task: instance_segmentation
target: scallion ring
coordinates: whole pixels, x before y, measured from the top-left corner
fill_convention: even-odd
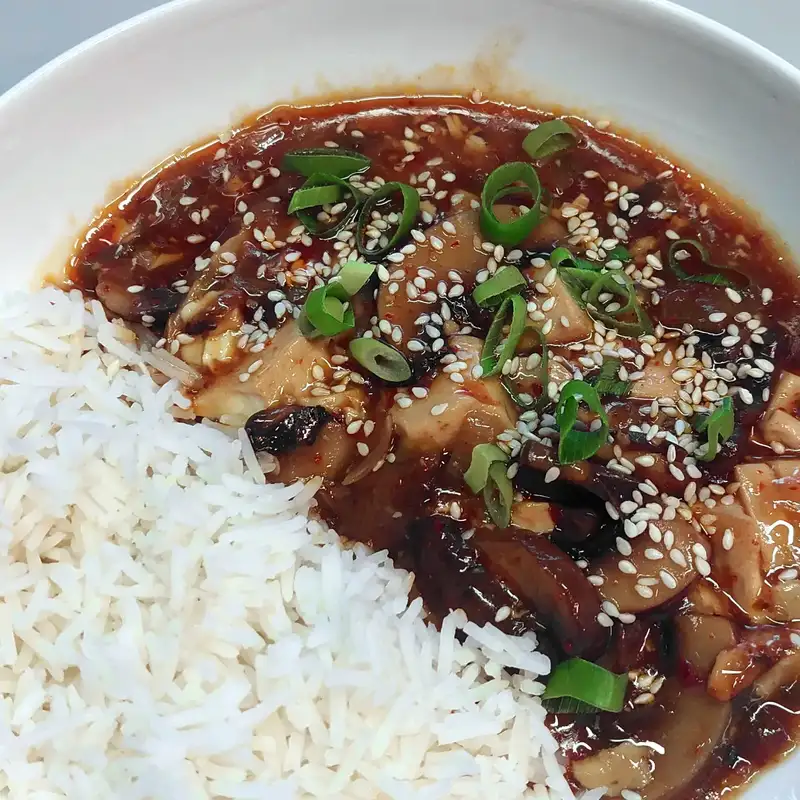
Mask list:
[[[501,462],[505,465],[508,459],[508,455],[496,445],[487,443],[475,445],[472,451],[470,465],[464,476],[465,483],[476,494],[483,490],[489,478],[489,470],[493,463]]]
[[[692,283],[703,283],[714,285],[731,287],[736,285],[721,273],[717,272],[698,274],[690,274],[683,269],[677,256],[682,251],[689,253],[692,249],[698,254],[704,265],[720,269],[715,265],[710,263],[708,250],[699,241],[690,239],[682,239],[671,242],[668,252],[668,264],[679,279]]]
[[[306,318],[300,326],[302,331],[310,325],[316,335],[335,336],[354,327],[355,323],[353,310],[349,302],[349,297],[340,284],[336,283],[329,283],[322,286],[317,287],[308,294],[301,315]]]
[[[527,315],[527,306],[525,300],[519,295],[512,295],[504,300],[498,309],[492,322],[482,350],[480,363],[483,377],[490,377],[501,373],[504,364],[513,357],[517,346],[525,328]],[[501,345],[502,335],[509,311],[511,311],[511,317],[509,333]]]
[[[378,260],[395,248],[397,244],[409,234],[419,213],[420,205],[419,193],[412,187],[406,184],[398,182],[390,182],[383,185],[368,198],[362,207],[358,217],[356,236],[357,249],[362,256],[371,260]],[[384,246],[368,247],[369,242],[379,240],[370,240],[365,235],[365,231],[372,221],[372,214],[380,203],[385,202],[393,195],[399,193],[402,198],[402,207],[399,220],[392,236]]]
[[[603,268],[602,264],[577,257],[572,254],[570,250],[562,246],[554,249],[550,256],[550,264],[558,269],[564,268],[581,269],[592,271],[599,271]]]
[[[367,170],[371,164],[371,160],[357,152],[340,148],[314,148],[290,151],[284,155],[282,162],[282,170],[299,173],[307,177],[317,173],[324,173],[341,178],[346,178],[352,175]]]
[[[497,462],[490,465],[488,472],[488,479],[483,491],[484,504],[491,519],[499,528],[506,528],[510,525],[513,500],[513,485],[507,474],[507,467],[505,463]]]
[[[585,304],[591,307],[591,312],[594,317],[625,336],[638,336],[652,331],[652,323],[638,300],[635,288],[629,276],[620,271],[598,273],[588,273],[594,277],[588,283]],[[604,293],[611,293],[621,298],[624,302],[617,311],[607,312],[602,308],[599,298]],[[631,315],[635,316],[635,320],[625,319]]]
[[[704,415],[700,417],[693,427],[700,433],[706,432],[707,438],[707,447],[705,453],[697,457],[704,461],[712,461],[717,455],[721,445],[733,436],[735,425],[735,418],[732,399],[727,395],[720,405],[709,415]]]
[[[316,173],[307,179],[303,186],[294,193],[289,205],[289,213],[294,213],[308,231],[313,235],[329,239],[350,222],[353,213],[363,200],[362,193],[346,181],[334,175],[325,173]],[[329,203],[337,203],[349,196],[348,207],[335,223],[326,225],[317,219],[317,214],[308,210],[312,208],[320,208]],[[338,194],[333,198],[334,189]],[[295,201],[299,194],[301,199]],[[320,202],[314,203],[317,198]]]
[[[335,184],[327,184],[325,185],[311,185],[306,188],[305,186],[295,191],[291,198],[288,209],[288,213],[292,214],[302,210],[319,207],[329,204],[335,204],[342,198],[343,194],[342,188]]]
[[[374,375],[388,383],[403,383],[411,377],[412,371],[408,361],[398,350],[382,341],[373,338],[364,337],[353,339],[350,343],[349,348],[352,355],[362,366]]]
[[[558,456],[560,464],[570,464],[586,460],[596,454],[607,441],[609,426],[608,418],[595,388],[583,380],[571,380],[562,388],[555,414],[560,433]],[[587,405],[601,421],[600,427],[594,430],[575,430],[578,417],[578,410],[581,402]]]
[[[491,173],[484,184],[481,195],[480,221],[482,233],[489,241],[505,246],[514,246],[523,241],[533,230],[539,222],[541,217],[540,205],[542,193],[542,187],[535,169],[529,164],[522,162],[511,162],[502,165]],[[500,222],[494,213],[494,206],[497,200],[519,189],[526,189],[531,196],[530,210],[523,214],[519,218],[507,223]],[[518,187],[518,182],[524,186]]]
[[[340,271],[330,282],[337,283],[342,286],[347,295],[351,297],[357,294],[367,283],[375,271],[376,267],[363,261],[356,260],[346,262],[342,267]]]
[[[628,680],[627,675],[618,675],[579,657],[562,662],[553,669],[542,697],[546,709],[552,713],[590,713],[600,711],[615,713],[620,712],[624,706]]]
[[[562,120],[554,119],[540,124],[525,137],[522,147],[533,160],[541,159],[574,146],[578,140],[578,136],[572,127]]]
[[[473,293],[473,298],[478,305],[484,308],[488,308],[498,305],[511,293],[518,293],[528,286],[523,274],[515,267],[507,266],[497,271],[495,275],[476,287]]]
[[[606,259],[607,261],[620,261],[623,265],[632,261],[632,256],[629,250],[624,245],[618,245],[608,251]]]
[[[603,362],[598,373],[592,377],[591,381],[596,391],[601,397],[605,395],[611,395],[619,397],[625,397],[630,390],[632,384],[628,381],[622,381],[619,377],[619,371],[622,364],[619,358],[606,357]]]

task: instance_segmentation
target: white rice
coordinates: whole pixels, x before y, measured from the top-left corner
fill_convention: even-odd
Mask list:
[[[159,388],[148,374],[129,332],[107,320],[97,302],[86,311],[79,295],[50,290],[0,298],[0,797],[15,800],[254,798],[537,798],[555,800],[571,798],[538,697],[549,660],[535,650],[535,637],[509,638],[491,626],[481,629],[454,613],[438,631],[425,621],[420,599],[409,602],[410,574],[394,568],[387,554],[342,548],[334,533],[308,517],[316,485],[263,485],[255,456],[242,439],[212,425],[178,423],[169,410],[186,405],[174,380]],[[454,637],[460,628],[468,635],[463,645]],[[525,670],[509,678],[504,666]]]

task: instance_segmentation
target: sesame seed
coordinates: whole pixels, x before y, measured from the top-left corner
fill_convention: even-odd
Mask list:
[[[625,539],[621,537],[616,537],[616,546],[619,553],[624,556],[630,556],[632,553],[632,547],[629,542]]]
[[[448,407],[448,403],[444,403],[433,406],[430,411],[432,416],[440,416],[446,411]]]
[[[141,292],[146,288],[142,285],[132,285],[127,287],[127,293],[136,294]]]
[[[359,453],[363,458],[369,455],[370,450],[368,445],[364,442],[357,442],[357,449]]]
[[[560,474],[560,468],[553,466],[547,470],[544,480],[545,480],[545,483],[550,483],[555,481],[559,478]]]
[[[606,599],[601,605],[602,611],[610,617],[614,618],[619,616],[619,608],[612,602]]]
[[[604,612],[600,612],[597,616],[597,621],[600,625],[604,627],[609,628],[613,627],[613,621],[611,617]]]
[[[701,576],[705,577],[709,576],[711,572],[711,568],[709,563],[705,559],[697,557],[695,560],[695,566],[697,570]]]
[[[663,584],[668,588],[673,590],[677,588],[677,582],[673,575],[666,570],[661,569],[659,573],[659,576]]]
[[[736,291],[730,287],[726,287],[725,291],[727,295],[731,301],[737,304],[742,302],[742,298],[740,294]]]
[[[685,557],[681,551],[675,549],[671,549],[669,554],[671,560],[679,566],[683,568],[687,568],[687,562]]]
[[[725,530],[723,535],[722,542],[723,549],[727,551],[731,550],[734,544],[734,533],[732,529],[729,528]]]

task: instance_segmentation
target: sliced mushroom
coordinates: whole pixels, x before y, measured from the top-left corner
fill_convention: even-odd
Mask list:
[[[797,633],[788,628],[767,626],[748,630],[738,644],[721,652],[717,658],[708,681],[708,693],[716,698],[726,700],[735,697],[786,656],[796,654],[800,648],[800,640]]]
[[[770,587],[770,600],[768,616],[771,621],[788,623],[793,622],[800,622],[800,581],[796,580],[780,581]]]
[[[588,757],[572,763],[572,771],[576,780],[587,790],[605,787],[609,796],[618,796],[624,790],[641,790],[653,780],[652,752],[649,747],[630,742],[625,742],[614,747],[603,749]]]
[[[474,540],[487,570],[508,585],[527,604],[552,632],[566,654],[592,659],[599,656],[608,644],[608,630],[599,624],[600,602],[597,592],[571,558],[543,536],[532,537],[510,529],[512,538],[501,540],[482,534],[480,528],[475,535]]]
[[[731,720],[731,707],[729,703],[719,702],[709,697],[703,689],[684,688],[674,690],[674,700],[669,704],[667,715],[662,725],[648,735],[662,752],[653,754],[653,780],[639,792],[644,800],[658,800],[669,797],[675,797],[678,790],[692,781],[705,766],[717,745],[721,742]]]
[[[784,657],[756,681],[753,688],[756,696],[762,699],[767,699],[782,688],[800,680],[800,652]]]
[[[341,482],[324,484],[317,498],[332,520],[338,533],[344,538],[369,544],[374,550],[390,549],[396,551],[405,537],[410,524],[422,512],[424,504],[430,496],[433,479],[439,474],[442,462],[442,453],[426,454],[408,452],[398,456],[393,463],[386,462],[376,471],[371,471],[356,483],[344,486]],[[353,443],[356,437],[349,436]]]
[[[679,687],[674,681],[668,681],[661,690],[659,698],[663,705],[644,732],[634,740],[603,750],[588,758],[574,764],[573,771],[577,780],[587,789],[607,786],[614,796],[626,789],[638,792],[644,800],[659,800],[676,797],[681,787],[690,783],[702,770],[715,749],[722,740],[731,720],[731,705],[713,700],[700,688]]]
[[[765,583],[760,534],[756,520],[737,502],[729,505],[718,504],[714,509],[714,535],[709,537],[713,550],[713,570],[715,579],[745,613],[756,619],[762,614],[758,609],[758,602]],[[708,512],[705,507],[698,503],[697,508],[701,515]]]
[[[728,701],[732,699],[749,686],[768,669],[767,664],[763,663],[751,649],[746,647],[734,647],[721,651],[716,659],[708,680],[708,691],[711,696],[720,701]]]
[[[589,571],[603,580],[598,590],[602,598],[611,602],[623,613],[640,613],[664,604],[681,594],[697,577],[693,548],[697,545],[708,546],[707,540],[687,522],[679,517],[671,521],[655,520],[652,524],[661,538],[657,544],[647,531],[631,541],[632,552],[625,557],[618,552],[607,553],[592,563]],[[669,550],[663,543],[663,538],[670,531],[674,542]]]
[[[708,677],[720,652],[736,645],[736,629],[732,622],[724,617],[683,614],[676,617],[675,624],[679,656],[694,677],[704,680]]]
[[[464,540],[463,526],[449,517],[433,516],[415,520],[410,527],[408,539],[414,562],[416,582],[429,607],[441,619],[451,610],[462,609],[473,623],[480,625],[491,623],[509,632],[517,628],[517,620],[521,620],[524,627],[543,628],[527,611],[516,594],[487,570],[481,560],[472,539]],[[497,612],[504,607],[511,611],[498,620]]]
[[[741,464],[736,467],[736,476],[741,485],[739,494],[745,508],[758,522],[765,568],[767,572],[779,568],[788,568],[800,565],[800,460],[782,460],[766,463]]]

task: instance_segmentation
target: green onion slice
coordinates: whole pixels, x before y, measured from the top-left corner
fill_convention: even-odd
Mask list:
[[[354,174],[367,170],[371,164],[371,160],[357,152],[339,148],[314,148],[310,149],[300,149],[286,153],[282,161],[282,169],[309,177],[316,173],[325,173],[340,178],[346,178]]]
[[[585,270],[593,272],[598,272],[603,269],[603,265],[600,263],[577,257],[572,254],[570,250],[565,247],[557,247],[552,252],[550,258],[550,264],[558,269],[562,268],[579,269]]]
[[[497,311],[488,332],[481,355],[480,365],[483,371],[483,377],[490,377],[501,373],[503,365],[514,356],[515,351],[526,325],[527,305],[521,295],[513,295],[504,299]],[[501,346],[501,338],[509,311],[511,314],[510,331]]]
[[[702,415],[695,423],[695,429],[700,433],[706,432],[708,444],[706,454],[697,457],[705,461],[711,461],[717,456],[721,444],[730,439],[733,434],[735,425],[735,418],[732,400],[727,395],[720,405],[709,415]]]
[[[608,418],[595,388],[583,380],[571,380],[562,389],[555,416],[560,430],[559,450],[558,455],[560,464],[569,464],[585,460],[593,456],[606,443],[609,430]],[[601,427],[593,431],[576,430],[574,426],[577,421],[580,402],[585,403],[591,411],[595,412],[601,421]]]
[[[513,246],[524,240],[537,225],[541,217],[540,205],[542,194],[542,187],[535,169],[529,164],[522,162],[512,162],[501,165],[491,173],[484,184],[481,195],[480,223],[483,234],[489,241],[506,246]],[[532,197],[529,211],[517,219],[507,223],[500,223],[493,210],[496,202],[503,197],[525,187]],[[524,187],[519,187],[520,182]]]
[[[733,287],[735,284],[720,272],[715,272],[696,275],[690,274],[683,269],[676,255],[682,250],[689,251],[693,250],[698,254],[704,265],[719,269],[721,268],[710,263],[708,250],[697,240],[688,239],[674,240],[670,245],[668,252],[668,262],[671,269],[680,280],[693,283],[704,283],[713,285]]]
[[[465,482],[469,487],[476,494],[484,489],[489,479],[489,470],[493,463],[498,462],[507,463],[508,455],[496,445],[484,443],[475,446],[472,452],[470,465],[464,476]]]
[[[559,273],[577,301],[583,306],[592,305],[591,315],[626,336],[638,336],[652,331],[652,323],[644,310],[639,303],[633,283],[628,275],[619,270],[605,271],[602,265],[574,258],[566,248],[556,248],[551,256],[551,262],[559,269]],[[615,312],[606,312],[599,303],[599,296],[605,292],[616,295],[624,301]]]
[[[308,183],[293,193],[288,209],[288,213],[292,214],[298,211],[322,206],[328,204],[335,204],[343,197],[343,189],[337,184],[320,185],[310,184]]]
[[[407,381],[412,375],[410,364],[398,350],[382,341],[373,338],[364,337],[353,339],[350,343],[349,348],[352,355],[364,368],[381,379],[389,383],[401,383]]]
[[[617,245],[612,250],[607,253],[607,261],[615,260],[619,261],[623,264],[627,264],[632,260],[632,256],[629,250],[622,245]]]
[[[348,301],[349,297],[340,284],[333,282],[313,289],[307,296],[301,316],[305,318],[300,324],[301,332],[311,327],[316,335],[335,336],[354,327],[355,323],[353,310]]]
[[[574,146],[578,141],[578,136],[572,127],[562,120],[554,119],[540,124],[525,137],[522,147],[534,161]]]
[[[542,698],[547,709],[553,713],[577,713],[602,711],[614,713],[620,712],[624,705],[628,679],[626,675],[618,675],[588,661],[578,658],[573,658],[559,664],[552,671]],[[564,704],[555,701],[573,701],[572,710],[565,708]]]
[[[619,359],[606,357],[598,373],[592,378],[592,384],[599,396],[608,395],[612,395],[622,398],[626,396],[630,389],[632,383],[620,380],[618,376],[621,363]]]
[[[647,315],[639,303],[634,285],[629,276],[619,271],[600,273],[589,288],[586,299],[586,304],[594,307],[593,316],[623,334],[630,336],[638,336],[652,331],[652,325]],[[598,297],[605,292],[615,294],[623,300],[624,304],[617,310],[613,312],[607,312],[602,309]],[[636,321],[626,320],[631,314],[635,317]]]
[[[420,201],[419,194],[412,186],[399,182],[390,182],[385,184],[368,198],[362,207],[358,218],[356,238],[357,249],[362,256],[371,260],[378,260],[391,251],[403,239],[410,233],[420,209]],[[384,247],[377,247],[370,249],[367,245],[370,241],[364,235],[365,230],[372,221],[372,212],[380,205],[398,192],[402,198],[402,209],[400,213],[400,219],[392,236]]]
[[[342,286],[348,296],[352,297],[358,293],[367,283],[375,271],[376,267],[363,261],[356,260],[346,262],[336,276],[331,279],[330,283],[337,283]]]
[[[333,175],[324,173],[314,173],[293,195],[289,207],[289,212],[294,213],[308,231],[313,235],[330,238],[350,222],[354,210],[359,206],[363,199],[363,195],[347,182]],[[337,202],[349,195],[351,199],[347,211],[340,216],[339,221],[331,225],[327,225],[318,221],[315,213],[311,213],[308,208],[321,207],[322,203],[316,206],[311,204],[315,197],[313,193],[318,192],[328,193],[331,189],[337,189],[338,195],[332,202]],[[302,195],[297,202],[299,207],[292,208],[298,195]]]
[[[498,527],[505,528],[510,524],[513,499],[513,485],[507,474],[507,467],[505,463],[497,462],[490,465],[488,473],[488,480],[483,491],[484,504],[491,519]]]
[[[509,294],[518,293],[527,287],[527,283],[523,275],[516,267],[507,266],[497,271],[495,275],[483,283],[477,286],[473,293],[473,298],[478,305],[484,308],[492,307],[501,303]]]

